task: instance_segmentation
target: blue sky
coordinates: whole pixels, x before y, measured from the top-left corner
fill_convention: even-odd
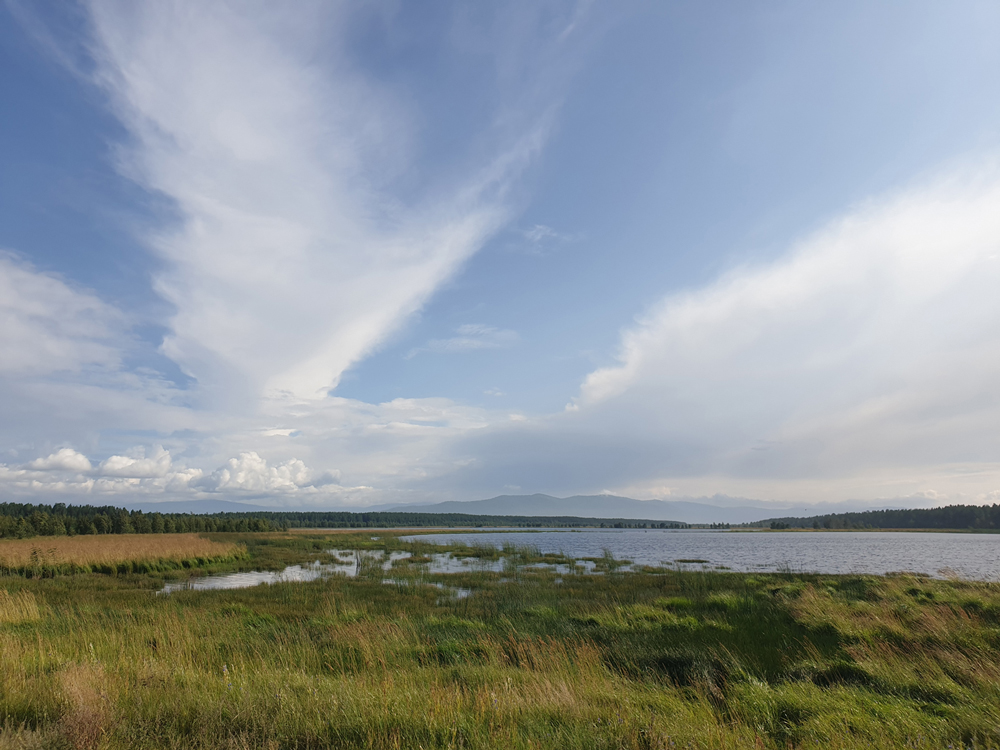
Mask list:
[[[992,502],[1000,499],[1000,260],[1000,42],[1000,11],[993,3],[538,3],[299,3],[292,9],[261,3],[83,3],[55,8],[14,0],[0,7],[0,147],[5,164],[0,176],[0,492],[14,496],[83,500],[224,498],[275,505],[327,507],[488,497],[508,492],[617,493],[646,498],[719,493],[781,503]]]

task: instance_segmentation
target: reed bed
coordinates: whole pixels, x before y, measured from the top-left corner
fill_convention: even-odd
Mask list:
[[[245,554],[245,548],[239,544],[227,541],[214,541],[197,534],[139,534],[62,537],[51,537],[0,541],[0,571],[37,577],[61,573],[88,572],[114,573],[123,572],[149,572],[177,567],[197,567],[207,562],[236,559]]]

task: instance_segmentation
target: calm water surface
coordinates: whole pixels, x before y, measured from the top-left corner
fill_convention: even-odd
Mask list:
[[[746,572],[787,571],[844,574],[856,573],[877,574],[905,571],[940,577],[955,576],[978,580],[1000,580],[1000,535],[903,532],[749,532],[690,530],[553,530],[537,532],[430,533],[405,536],[406,541],[425,541],[441,544],[461,543],[501,547],[506,543],[537,546],[542,552],[561,552],[572,558],[600,557],[606,548],[618,559],[630,560],[635,565],[676,565],[686,569],[720,568]],[[371,555],[387,576],[397,561],[409,558],[410,552],[362,553],[351,550],[328,550],[336,561],[290,566],[281,571],[254,571],[202,577],[165,585],[160,594],[183,590],[235,589],[274,583],[308,581],[338,575],[354,578],[360,568],[360,555]],[[454,557],[442,552],[420,567],[429,574],[503,570],[503,562]],[[388,576],[381,582],[390,586],[431,585],[456,598],[468,597],[470,591],[435,582],[400,580]],[[569,573],[568,565],[553,566],[559,575]],[[582,570],[592,574],[594,565],[587,562]]]
[[[555,530],[538,532],[500,532],[411,535],[406,540],[422,540],[442,544],[459,543],[503,546],[504,542],[536,546],[543,552],[561,552],[576,558],[600,556],[606,547],[616,558],[632,560],[636,565],[671,565],[680,563],[684,567],[723,567],[737,571],[791,571],[841,574],[854,573],[881,574],[904,571],[943,577],[954,575],[976,580],[1000,580],[1000,535],[978,534],[901,532],[761,532],[693,530]],[[696,563],[680,562],[686,560],[705,561]]]
[[[384,572],[389,572],[396,562],[412,557],[410,552],[395,551],[385,555],[381,552],[359,552],[355,550],[330,549],[326,551],[334,556],[336,561],[326,563],[318,561],[303,565],[291,565],[280,571],[252,571],[196,577],[175,583],[168,583],[156,593],[168,595],[174,591],[197,590],[223,590],[249,588],[263,584],[312,581],[338,575],[350,578],[358,576],[361,555],[366,555],[374,559]],[[449,553],[431,555],[431,562],[422,567],[426,573],[443,573],[466,572],[474,569],[483,570],[500,570],[500,562],[485,562],[476,567],[477,561],[453,559]],[[467,589],[449,586],[436,582],[398,580],[391,578],[384,578],[381,583],[398,587],[413,585],[431,585],[458,598],[465,598],[471,592]]]

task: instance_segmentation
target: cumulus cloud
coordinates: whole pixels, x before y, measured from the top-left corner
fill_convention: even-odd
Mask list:
[[[58,471],[89,472],[92,467],[87,457],[71,448],[63,448],[46,457],[35,459],[27,464],[27,468],[38,471]]]
[[[99,472],[102,476],[111,477],[147,478],[164,477],[170,472],[172,465],[171,453],[158,445],[153,447],[148,457],[144,448],[140,447],[135,450],[134,455],[127,456],[121,455],[112,455],[100,464]]]
[[[274,466],[269,466],[266,460],[253,451],[242,452],[238,457],[229,459],[225,465],[204,480],[204,486],[218,490],[246,490],[258,492],[272,492],[293,491],[309,484],[311,473],[304,463],[298,459],[292,459]]]
[[[256,451],[244,451],[208,474],[198,468],[174,465],[169,451],[156,444],[149,449],[140,446],[123,455],[112,455],[94,467],[87,456],[69,447],[20,467],[0,464],[0,484],[9,491],[39,496],[52,495],[72,496],[89,495],[117,496],[119,501],[134,495],[160,496],[164,499],[195,499],[208,496],[247,495],[283,496],[297,493],[306,494],[325,493],[326,499],[352,489],[339,486],[341,473],[333,468],[317,475],[301,460],[293,458],[271,464]]]
[[[112,455],[95,466],[86,455],[71,448],[64,448],[50,455],[33,460],[18,468],[0,463],[0,481],[6,490],[39,496],[52,495],[75,496],[98,494],[114,495],[131,494],[185,494],[191,489],[191,483],[201,478],[203,473],[200,469],[187,467],[174,467],[169,451],[158,445],[148,450],[141,446],[135,448],[126,455]]]
[[[420,488],[420,484],[446,477],[468,462],[468,458],[452,456],[446,447],[452,441],[508,416],[440,398],[395,400],[379,404],[335,397],[319,401],[282,398],[263,399],[260,412],[241,416],[201,415],[206,433],[168,437],[169,443],[140,446],[95,459],[69,447],[23,464],[0,464],[0,494],[29,498],[81,502],[123,502],[141,497],[165,500],[196,500],[200,498],[237,498],[259,503],[309,507],[359,506],[379,502],[431,501],[436,495]],[[196,458],[179,458],[193,446],[200,450]],[[192,413],[179,424],[190,424],[196,413]]]
[[[456,353],[487,349],[507,348],[519,342],[519,336],[515,331],[479,324],[464,324],[456,329],[456,335],[446,339],[433,339],[429,341],[422,347],[416,348],[407,353],[406,358],[411,358],[422,352],[443,353]]]

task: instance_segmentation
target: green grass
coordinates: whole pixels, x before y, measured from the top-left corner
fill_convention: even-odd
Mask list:
[[[216,566],[214,571],[270,567],[324,558],[326,549],[410,549],[418,558],[394,566],[388,586],[378,565],[361,576],[231,591],[181,591],[164,598],[152,592],[184,571],[110,576],[92,573],[41,579],[0,577],[0,748],[418,748],[783,748],[1000,747],[1000,585],[909,577],[765,575],[669,570],[624,573],[603,558],[604,576],[563,575],[528,567],[542,557],[536,550],[507,550],[518,561],[502,571],[431,575],[421,563],[434,547],[368,535],[217,535],[247,546],[248,558]],[[470,598],[456,599],[433,582],[474,589]]]

